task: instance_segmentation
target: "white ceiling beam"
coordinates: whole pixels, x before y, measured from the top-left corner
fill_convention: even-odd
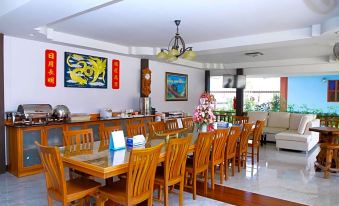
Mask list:
[[[219,49],[247,46],[253,45],[266,44],[286,41],[299,40],[310,38],[312,37],[312,27],[307,27],[309,28],[304,28],[285,31],[268,33],[254,35],[250,35],[230,38],[217,40],[207,41],[195,43],[189,43],[194,49],[195,51],[199,51]]]
[[[269,67],[257,68],[252,68],[246,69],[244,70],[244,74],[248,76],[282,76],[303,75],[317,75],[334,74],[338,74],[339,72],[339,65],[338,63],[334,64],[328,63],[324,63],[326,64],[318,64],[304,65],[282,66]]]

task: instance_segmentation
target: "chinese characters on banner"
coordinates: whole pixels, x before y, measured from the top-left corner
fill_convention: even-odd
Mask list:
[[[113,59],[115,60],[112,60],[112,89],[119,89],[120,87],[120,62],[121,61]]]
[[[56,51],[52,50],[46,50],[45,53],[45,86],[48,87],[56,87],[56,72],[57,64],[56,66],[57,55]]]

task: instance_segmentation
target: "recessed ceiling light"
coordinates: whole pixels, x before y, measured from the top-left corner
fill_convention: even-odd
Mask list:
[[[244,54],[247,56],[255,57],[265,55],[263,53],[259,52],[248,52]]]

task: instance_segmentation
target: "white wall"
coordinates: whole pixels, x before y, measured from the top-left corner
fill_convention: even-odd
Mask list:
[[[167,64],[154,61],[150,61],[149,67],[151,68],[152,72],[152,91],[151,96],[152,106],[156,108],[158,112],[159,111],[183,111],[193,114],[194,107],[198,104],[200,95],[204,90],[204,82],[205,74],[203,70],[201,70],[190,68],[184,68],[186,67],[171,64]],[[188,101],[165,101],[165,72],[172,72],[184,74],[188,74]]]
[[[5,111],[16,111],[18,104],[37,103],[48,103],[54,106],[60,104],[64,104],[68,106],[73,113],[97,113],[100,108],[111,108],[115,111],[120,111],[130,108],[135,109],[139,109],[140,73],[140,59],[79,48],[29,40],[5,36],[5,54],[4,58],[5,62]],[[157,62],[150,60],[150,68],[152,72],[152,106],[159,111],[165,111],[182,110],[191,114],[195,105],[197,105],[199,96],[204,89],[204,71],[192,68]],[[108,89],[67,88],[64,87],[64,51],[98,56],[108,58]],[[188,74],[189,84],[189,100],[181,102],[166,102],[164,89],[165,85],[165,72],[175,72]],[[46,49],[56,50],[58,55],[57,62],[57,86],[54,88],[48,88],[44,86],[44,53]],[[111,62],[112,59],[120,59],[120,64],[121,80],[119,90],[112,90]]]

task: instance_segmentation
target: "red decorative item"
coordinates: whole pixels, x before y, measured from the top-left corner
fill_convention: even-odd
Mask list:
[[[236,97],[234,97],[233,100],[233,108],[235,111],[237,106],[236,101]]]
[[[55,50],[45,50],[45,86],[48,87],[56,87],[56,83],[57,79],[56,74],[57,76],[57,69],[56,71],[57,65],[57,54]]]
[[[120,87],[120,62],[121,61],[113,59],[115,60],[112,60],[112,89],[119,89]]]

